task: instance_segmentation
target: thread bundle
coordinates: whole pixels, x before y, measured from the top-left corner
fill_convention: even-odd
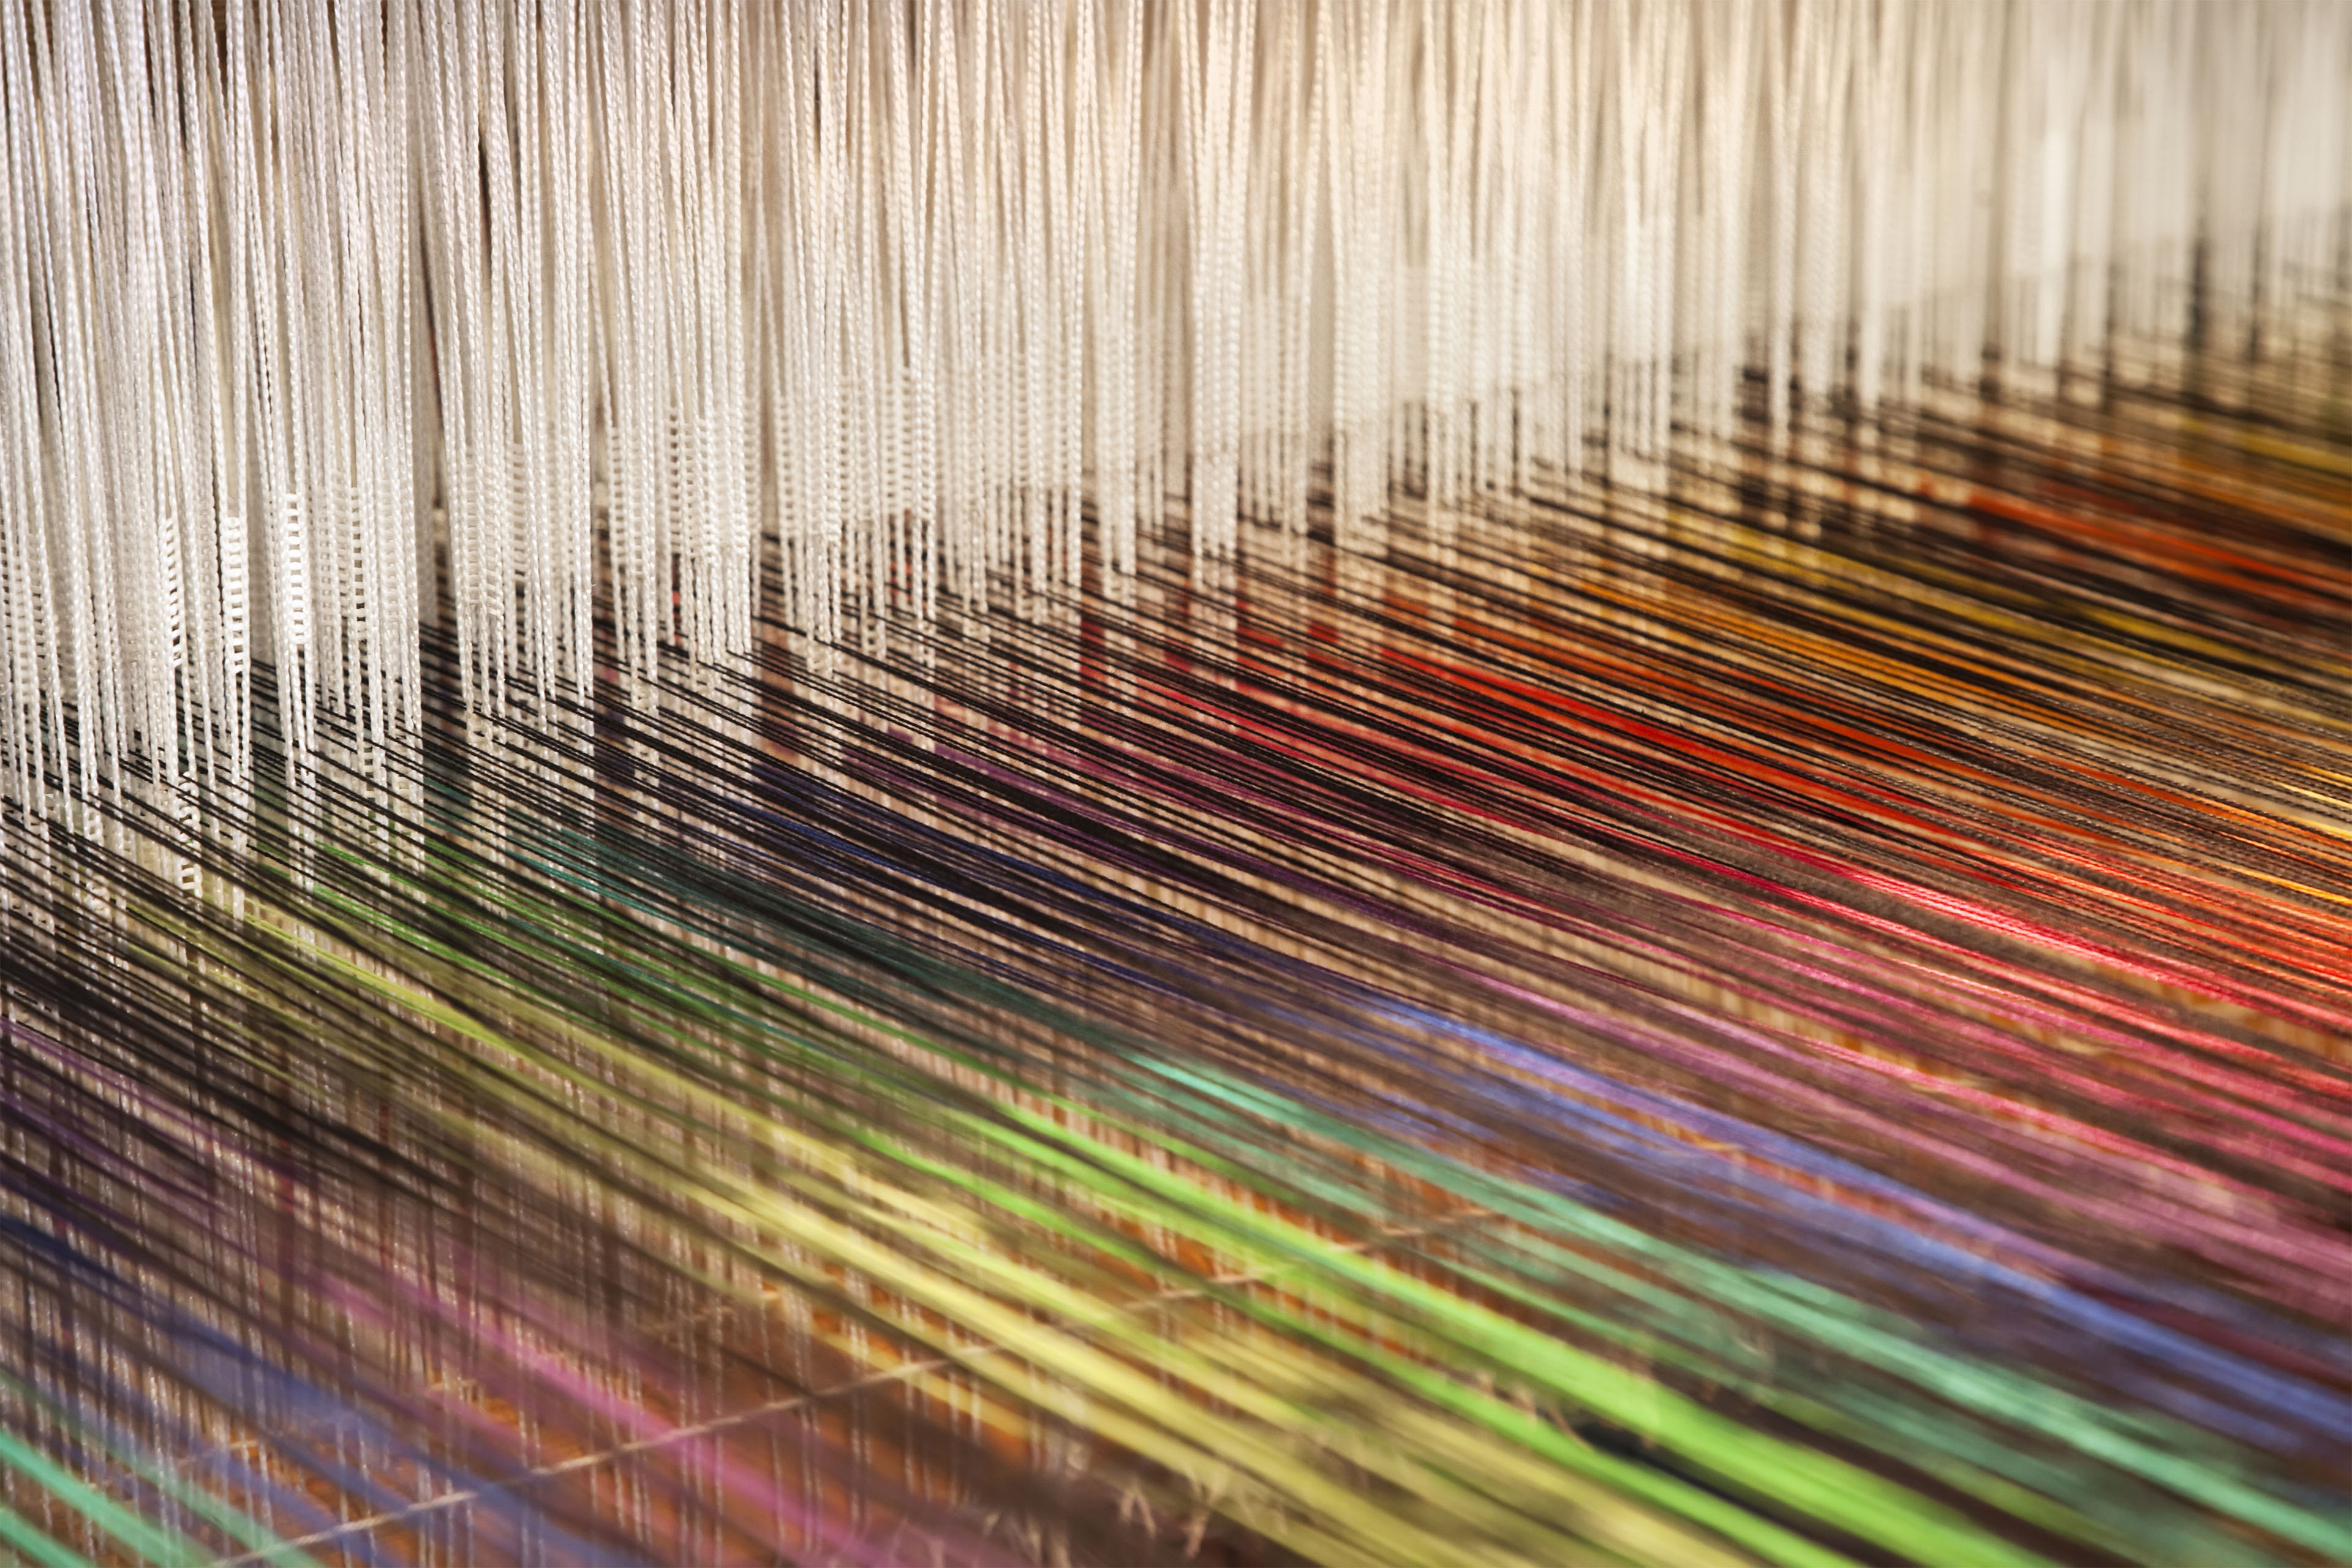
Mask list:
[[[1396,534],[1386,563],[1271,532],[1230,585],[1196,584],[1186,549],[1147,550],[1130,597],[1087,593],[1078,622],[1011,617],[817,688],[778,642],[732,700],[674,668],[658,704],[606,692],[587,755],[534,747],[536,715],[481,746],[452,713],[414,770],[416,820],[330,757],[303,835],[292,793],[201,849],[205,899],[89,836],[11,850],[5,1405],[10,1542],[91,1561],[1140,1561],[2304,1563],[2340,1556],[2352,1373],[2343,1339],[2345,1145],[2342,698],[2341,457],[2303,423],[2205,416],[2205,449],[2180,455],[2170,397],[1894,427],[1822,467],[1764,455],[1668,502],[1633,489]]]
[[[0,4],[0,602],[12,772],[0,797],[0,1551],[46,1564],[625,1563],[2301,1565],[2352,1559],[2352,1105],[2347,744],[2346,7],[2037,4],[567,6]]]
[[[445,573],[463,679],[487,710],[586,689],[599,605],[632,678],[649,682],[665,648],[719,665],[750,654],[764,559],[819,660],[846,634],[1076,584],[1087,543],[1118,574],[1176,495],[1202,556],[1230,556],[1242,515],[1299,528],[1327,486],[1340,540],[1368,549],[1399,486],[1446,511],[1548,473],[1652,475],[1675,443],[1727,437],[1755,374],[1771,426],[1838,398],[1859,417],[1983,375],[2145,379],[2184,345],[2276,356],[2322,329],[2346,269],[2347,12],[2336,5],[1316,4],[660,6],[76,4],[5,18],[7,195],[0,261],[8,795],[31,811],[126,786],[191,803],[250,786],[256,661],[273,668],[284,742],[298,763],[320,746],[320,713],[379,751],[420,723],[418,651]]]

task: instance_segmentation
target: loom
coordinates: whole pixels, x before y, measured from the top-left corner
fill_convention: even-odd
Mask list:
[[[2290,1565],[2352,1555],[2352,5],[2314,0],[0,0],[0,1557],[36,1564],[1580,1564]]]

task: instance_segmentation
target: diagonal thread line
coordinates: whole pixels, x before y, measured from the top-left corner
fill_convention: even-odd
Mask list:
[[[274,1547],[215,1561],[215,1568],[243,1568],[276,1561],[283,1552],[302,1551],[381,1530],[398,1527],[411,1520],[473,1502],[496,1492],[509,1491],[604,1466],[782,1415],[954,1367],[971,1360],[1009,1353],[1002,1345],[978,1345],[958,1356],[932,1356],[878,1372],[816,1392],[774,1401],[528,1470],[490,1484],[457,1489],[396,1510],[386,1511],[282,1542]],[[1209,1289],[1263,1283],[1276,1271],[1256,1269],[1215,1276],[1205,1284],[1162,1291],[1130,1303],[1124,1310],[1136,1315],[1204,1297]],[[1470,1223],[1494,1217],[1493,1210],[1474,1206],[1439,1224],[1391,1233],[1339,1249],[1346,1253],[1369,1254],[1382,1248],[1439,1237]]]

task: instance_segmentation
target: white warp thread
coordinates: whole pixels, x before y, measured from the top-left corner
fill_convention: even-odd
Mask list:
[[[1425,499],[1431,525],[1544,474],[1640,481],[1738,426],[1754,373],[1769,433],[1834,398],[1862,415],[1983,377],[2152,374],[2196,332],[2205,352],[2285,355],[2331,321],[2346,292],[2352,178],[2352,9],[2336,0],[2201,5],[2151,0],[971,0],[541,4],[539,0],[56,0],[0,14],[0,795],[32,816],[124,789],[180,800],[245,788],[253,770],[255,670],[275,669],[277,722],[296,764],[330,743],[375,764],[421,723],[420,632],[443,593],[474,710],[541,716],[592,678],[599,602],[615,627],[616,679],[643,692],[667,657],[724,666],[751,654],[767,559],[806,657],[939,614],[1068,591],[1090,548],[1115,579],[1166,517],[1204,562],[1231,557],[1245,518],[1299,532],[1325,486],[1339,546],[1375,551],[1398,487]]]

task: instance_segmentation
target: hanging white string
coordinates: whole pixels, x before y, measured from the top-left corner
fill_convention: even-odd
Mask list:
[[[964,5],[335,0],[58,0],[0,14],[0,792],[35,817],[127,791],[177,816],[249,787],[264,721],[292,766],[337,747],[392,787],[383,760],[423,722],[422,640],[446,625],[471,710],[547,722],[593,680],[600,616],[625,700],[646,700],[659,671],[747,658],[767,621],[819,672],[849,638],[884,652],[905,623],[1065,601],[1092,557],[1114,583],[1158,537],[1229,559],[1251,519],[1301,535],[1325,508],[1342,552],[1379,551],[1398,494],[1424,502],[1431,527],[1535,483],[1656,480],[1667,460],[1710,463],[1751,416],[1783,433],[1832,403],[1864,416],[1996,374],[2035,395],[2168,374],[2182,353],[2281,356],[2336,330],[2352,257],[2352,5],[1937,0],[982,0]]]

